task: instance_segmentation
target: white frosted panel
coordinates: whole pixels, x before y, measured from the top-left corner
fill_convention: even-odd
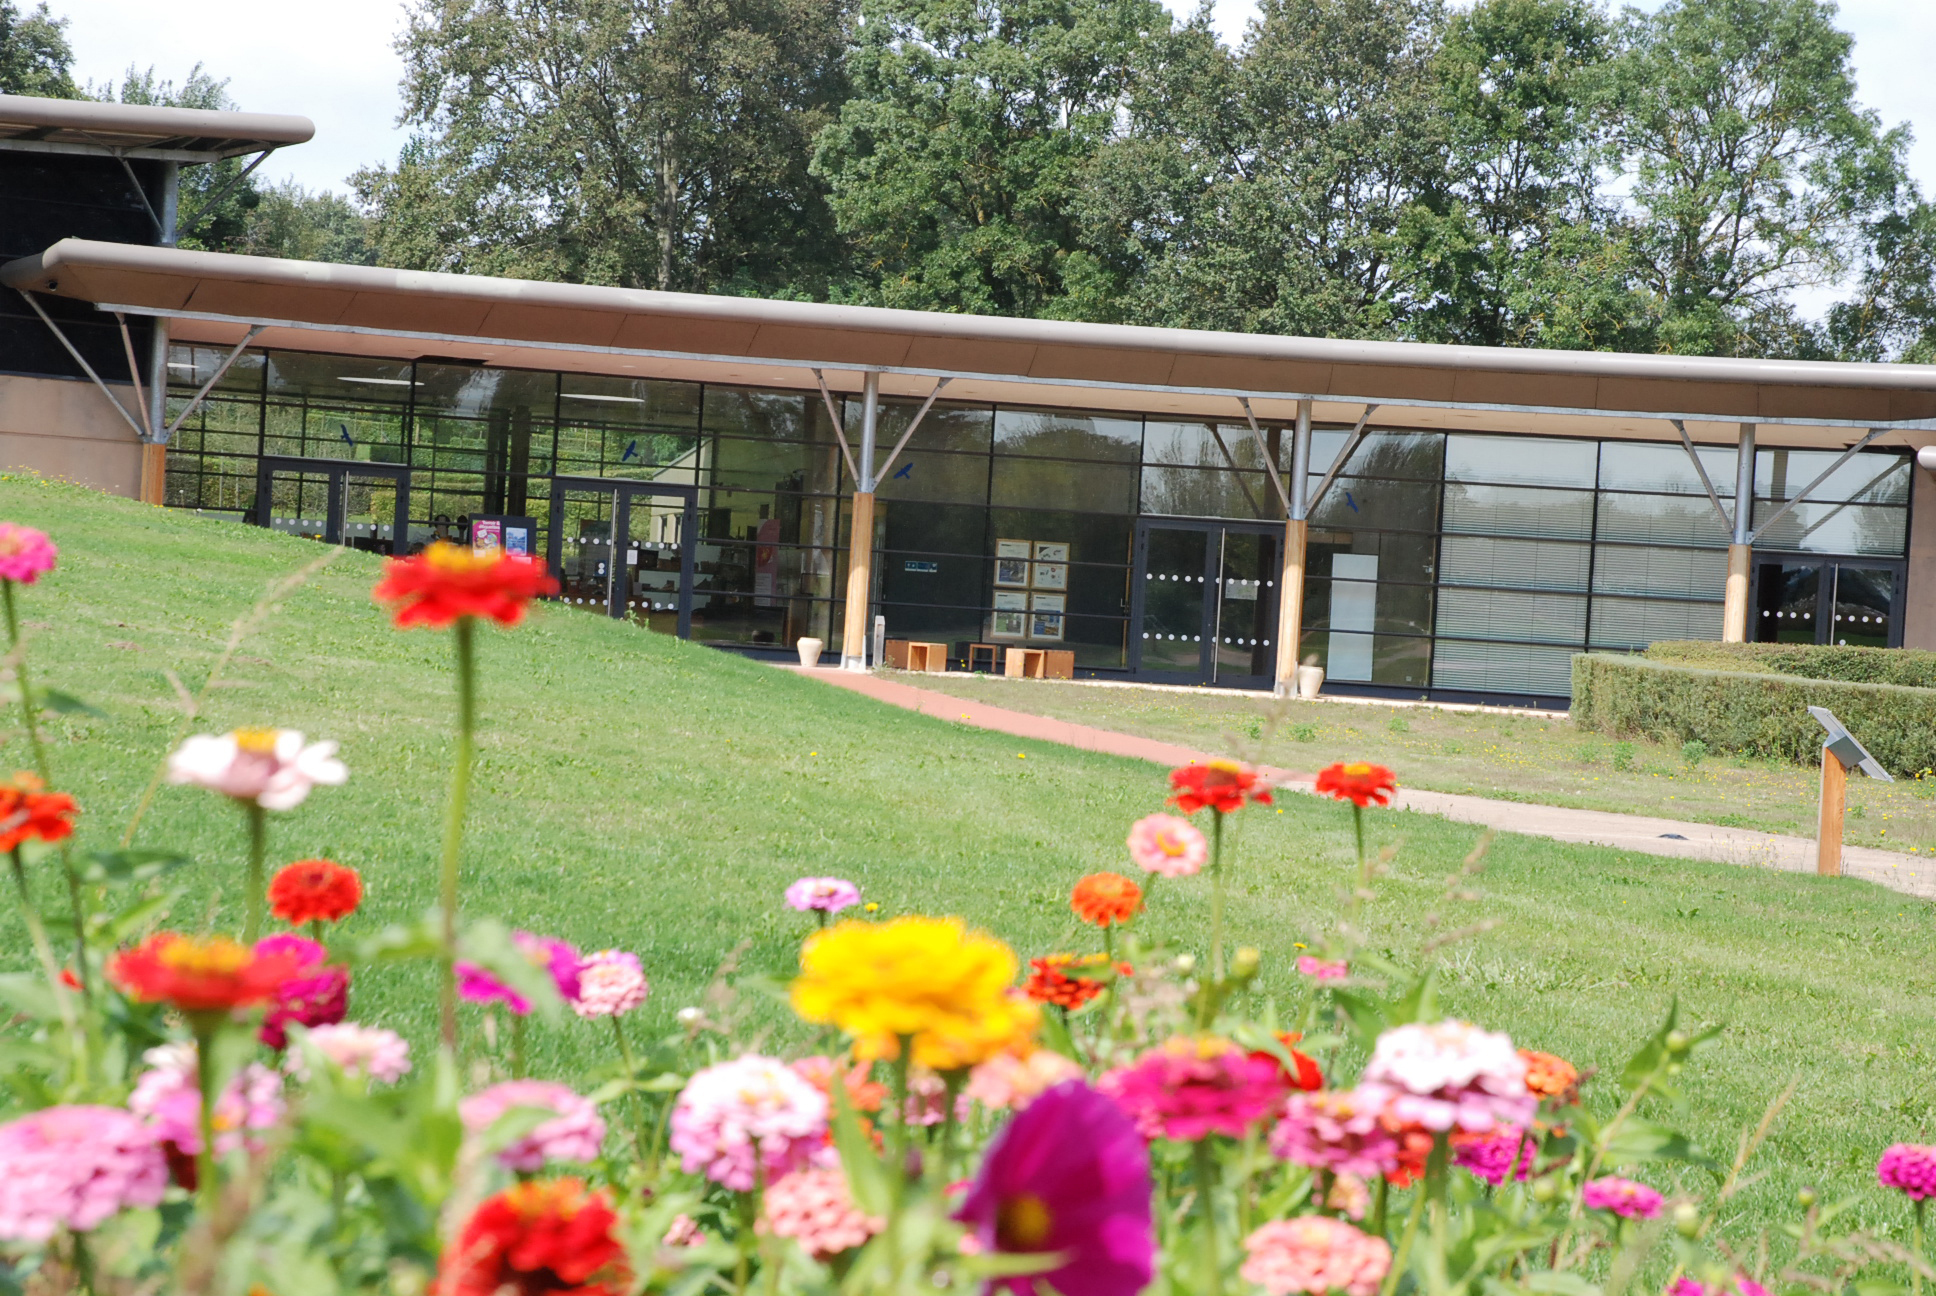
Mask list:
[[[1598,444],[1590,440],[1566,440],[1530,437],[1452,434],[1446,438],[1445,477],[1449,481],[1588,487],[1596,483]]]
[[[1666,595],[1719,600],[1724,594],[1727,562],[1725,551],[1674,549],[1601,545],[1596,551],[1593,584],[1595,594]]]
[[[1372,677],[1373,653],[1373,633],[1376,617],[1378,556],[1371,554],[1336,554],[1332,564],[1330,631],[1327,653],[1327,679],[1368,683]]]

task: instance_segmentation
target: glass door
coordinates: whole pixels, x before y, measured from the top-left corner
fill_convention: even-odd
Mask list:
[[[1220,538],[1220,530],[1149,525],[1142,529],[1138,547],[1140,621],[1137,670],[1151,674],[1187,676],[1191,683],[1204,679],[1209,673],[1212,600],[1208,597],[1214,576],[1216,551],[1211,542]]]
[[[1754,640],[1761,642],[1889,647],[1901,645],[1902,565],[1872,560],[1771,556],[1759,562],[1752,615]]]
[[[1899,586],[1898,571],[1888,567],[1871,567],[1837,563],[1832,569],[1829,618],[1826,626],[1828,643],[1860,646],[1891,647],[1900,644],[1899,623],[1896,607]]]
[[[1819,562],[1765,561],[1760,564],[1756,588],[1756,603],[1753,614],[1754,637],[1757,642],[1813,644],[1819,642],[1823,567]]]
[[[1273,531],[1207,522],[1145,522],[1139,526],[1133,615],[1132,668],[1143,676],[1168,682],[1218,684],[1232,687],[1267,688],[1273,684],[1281,537]]]
[[[693,488],[636,481],[562,476],[552,478],[547,558],[561,586],[560,600],[683,638],[690,637],[694,602],[697,492]]]
[[[1277,627],[1277,577],[1282,573],[1278,554],[1282,536],[1270,532],[1243,531],[1227,528],[1223,531],[1220,579],[1217,585],[1217,612],[1213,683],[1236,687],[1269,688],[1274,686],[1274,652],[1272,643]]]

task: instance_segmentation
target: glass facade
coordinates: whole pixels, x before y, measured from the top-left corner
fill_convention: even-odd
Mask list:
[[[550,526],[552,474],[670,484],[698,489],[693,637],[704,642],[782,647],[809,633],[839,651],[852,481],[818,393],[272,351],[245,353],[182,427],[168,451],[168,503],[319,534],[327,504],[323,480],[278,474],[267,503],[255,500],[257,456],[279,454],[410,466],[411,543],[464,536],[473,516],[510,515]],[[1341,685],[1559,698],[1569,691],[1570,655],[1585,648],[1632,649],[1659,638],[1719,638],[1728,535],[1679,444],[1399,430],[1371,432],[1311,514],[1301,656]],[[1283,517],[1264,458],[1289,472],[1290,434],[1271,426],[1262,449],[1246,425],[937,401],[877,490],[874,599],[893,636],[951,644],[1019,642],[1069,650],[1082,671],[1127,671],[1140,652],[1198,659],[1132,619],[1135,582],[1154,580],[1151,553],[1188,540],[1172,528],[1138,552],[1138,535],[1169,518],[1224,522],[1216,544],[1256,545]],[[1901,562],[1908,533],[1909,460],[1899,453],[1863,452],[1775,521],[1759,550]],[[1234,678],[1251,675],[1272,651],[1254,614],[1232,633],[1223,611],[1275,607],[1271,573],[1247,569],[1205,623]],[[1834,453],[1760,449],[1756,460],[1757,525],[1820,475]],[[575,490],[561,497],[561,534],[584,553],[609,553],[612,496]],[[683,545],[680,500],[634,498],[628,538],[634,557]],[[349,482],[346,540],[387,537],[394,489],[379,480]],[[222,358],[219,350],[179,344],[172,353],[170,395],[177,412]],[[879,421],[881,454],[900,440],[919,403],[885,399]],[[1313,491],[1348,436],[1341,427],[1313,431]],[[1704,447],[1702,464],[1717,485],[1734,481],[1733,450]],[[1161,618],[1180,591],[1162,590],[1142,615]],[[858,443],[859,402],[841,407],[850,443]]]

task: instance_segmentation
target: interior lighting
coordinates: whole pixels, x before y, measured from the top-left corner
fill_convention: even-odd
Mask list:
[[[561,395],[566,399],[572,399],[611,403],[646,404],[644,398],[627,396],[565,392]]]

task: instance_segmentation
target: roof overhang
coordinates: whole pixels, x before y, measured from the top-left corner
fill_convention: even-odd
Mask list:
[[[924,395],[946,376],[948,399],[1121,409],[1225,420],[1242,417],[1238,398],[1250,400],[1261,418],[1289,419],[1302,398],[1317,402],[1318,417],[1352,422],[1367,403],[1395,407],[1388,421],[1409,425],[1675,438],[1669,419],[1682,419],[1697,437],[1732,442],[1739,422],[1793,429],[1797,444],[1843,444],[1871,426],[1918,433],[1936,428],[1936,367],[1683,357],[1318,339],[977,316],[612,288],[307,262],[64,239],[41,255],[0,266],[0,284],[122,311],[170,317],[183,341],[234,342],[248,326],[267,326],[257,345],[402,358],[444,356],[493,365],[812,388],[818,368],[837,389],[855,390],[864,371],[879,371],[888,394]]]
[[[314,136],[314,124],[306,117],[52,99],[0,94],[0,149],[105,155],[199,163],[306,142]]]

